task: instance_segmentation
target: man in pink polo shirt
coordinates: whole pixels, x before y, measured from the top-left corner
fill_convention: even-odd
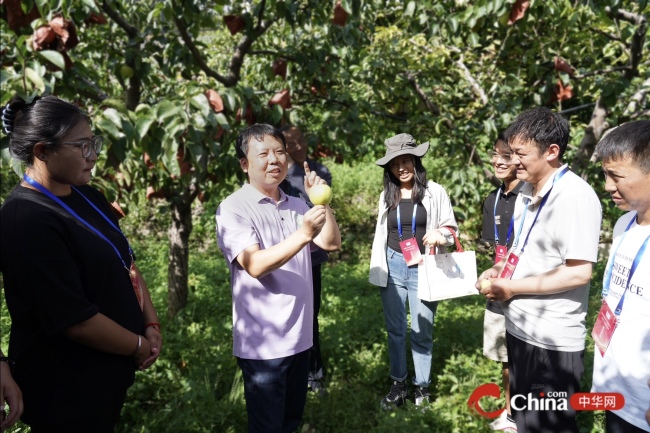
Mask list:
[[[248,183],[220,203],[216,216],[218,244],[227,260],[231,275],[233,307],[233,350],[243,374],[249,426],[248,432],[293,432],[300,425],[306,399],[309,364],[309,350],[312,346],[313,295],[310,251],[319,247],[327,251],[334,251],[340,248],[341,240],[339,229],[329,206],[317,205],[310,209],[304,201],[287,195],[278,188],[288,171],[285,139],[282,133],[270,125],[257,124],[243,130],[237,138],[236,149],[242,169],[248,176]],[[306,166],[305,188],[308,193],[313,185],[326,183]]]

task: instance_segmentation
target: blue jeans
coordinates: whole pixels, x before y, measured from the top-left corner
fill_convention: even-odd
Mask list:
[[[248,433],[292,433],[298,428],[301,422],[306,401],[307,389],[307,381],[309,369],[310,349],[292,356],[268,360],[255,360],[236,358],[243,375],[246,405],[248,417]]]
[[[387,247],[388,280],[387,286],[380,289],[388,338],[388,344],[390,364],[390,375],[393,380],[404,381],[407,377],[407,361],[406,357],[407,341],[407,324],[406,301],[408,297],[411,319],[411,330],[410,334],[411,346],[415,375],[413,382],[416,386],[428,387],[430,383],[430,377],[432,356],[434,317],[438,302],[427,302],[419,300],[417,287],[418,279],[418,266],[407,267],[402,254]]]

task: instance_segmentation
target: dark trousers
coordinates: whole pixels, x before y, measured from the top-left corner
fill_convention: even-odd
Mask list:
[[[313,286],[314,312],[313,319],[313,346],[310,352],[310,371],[316,373],[323,367],[319,336],[319,325],[318,318],[321,305],[321,264],[312,266]]]
[[[611,411],[606,411],[606,433],[646,433],[646,431],[629,423],[621,418]]]
[[[309,349],[293,356],[268,360],[255,360],[236,358],[243,374],[249,433],[292,433],[298,428],[301,422],[306,401],[307,387],[307,379],[309,367]]]
[[[545,349],[529,344],[513,336],[507,332],[506,338],[510,372],[511,409],[517,426],[518,433],[578,433],[576,414],[569,403],[570,397],[580,390],[580,380],[584,371],[584,350],[576,352],[564,352]],[[547,401],[550,394],[566,392],[566,410],[550,409],[531,410],[531,400]],[[556,398],[556,403],[561,400]]]
[[[64,421],[41,416],[32,413],[28,419],[21,419],[29,425],[32,433],[113,433],[119,420],[121,411],[126,398],[127,389],[99,389],[85,388],[79,392],[82,393],[81,399],[71,403],[52,401],[52,406],[58,406],[60,411],[68,414],[68,419]]]

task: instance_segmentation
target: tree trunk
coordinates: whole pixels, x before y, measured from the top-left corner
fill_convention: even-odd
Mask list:
[[[609,124],[606,122],[608,110],[603,101],[602,98],[598,98],[596,105],[592,114],[591,120],[588,126],[585,130],[585,134],[582,140],[579,148],[574,158],[573,164],[571,168],[573,172],[585,178],[584,171],[589,164],[596,146],[605,130],[609,128]]]
[[[192,223],[191,204],[194,198],[194,195],[184,195],[175,198],[170,204],[171,216],[171,224],[169,230],[169,254],[168,277],[168,317],[171,319],[182,309],[186,306],[188,298],[189,247],[189,239],[192,229]]]

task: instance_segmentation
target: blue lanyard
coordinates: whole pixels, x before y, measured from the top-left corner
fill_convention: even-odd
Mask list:
[[[400,240],[401,242],[403,239],[403,234],[401,222],[400,207],[399,203],[398,203],[396,211],[397,211],[397,220],[398,232]],[[415,237],[416,227],[416,219],[417,203],[413,203],[412,226],[412,233],[413,237]]]
[[[67,211],[90,229],[101,238],[111,245],[122,263],[127,272],[130,272],[116,246],[103,234],[89,223],[82,218],[72,209],[60,199],[50,192],[49,190],[26,174],[24,174],[23,179],[63,207]],[[105,215],[78,190],[74,187],[71,187],[82,196],[100,215],[127,240],[127,243],[131,256],[131,260],[133,261],[131,248],[128,241],[121,230],[110,221],[106,215]]]
[[[639,249],[633,261],[624,289],[623,293],[614,312],[617,317],[621,314],[625,297],[634,274],[643,256],[648,243],[650,239],[650,234],[645,240]],[[603,298],[609,293],[609,288],[611,281],[612,271],[618,249],[622,243],[628,231],[632,224],[636,219],[636,214],[628,226],[612,257],[612,260],[608,268],[606,277],[603,284]]]
[[[497,212],[497,205],[501,194],[500,187],[496,195],[495,199],[494,212],[494,229],[495,245],[499,245],[499,239],[498,230],[496,222]],[[515,218],[511,217],[507,233],[507,236],[505,245],[507,246],[513,231],[514,223],[514,219]],[[504,193],[505,195],[505,185],[503,185]]]
[[[544,196],[539,206],[536,214],[532,224],[527,234],[526,238],[519,254],[519,255],[523,254],[525,248],[529,239],[529,237],[541,211],[547,200],[556,182],[560,180],[568,171],[569,167],[567,166],[560,172],[554,177],[553,182],[550,189]],[[519,229],[518,234],[514,243],[513,248],[515,248],[518,244],[528,208],[528,204],[526,204],[523,216],[520,225]]]

